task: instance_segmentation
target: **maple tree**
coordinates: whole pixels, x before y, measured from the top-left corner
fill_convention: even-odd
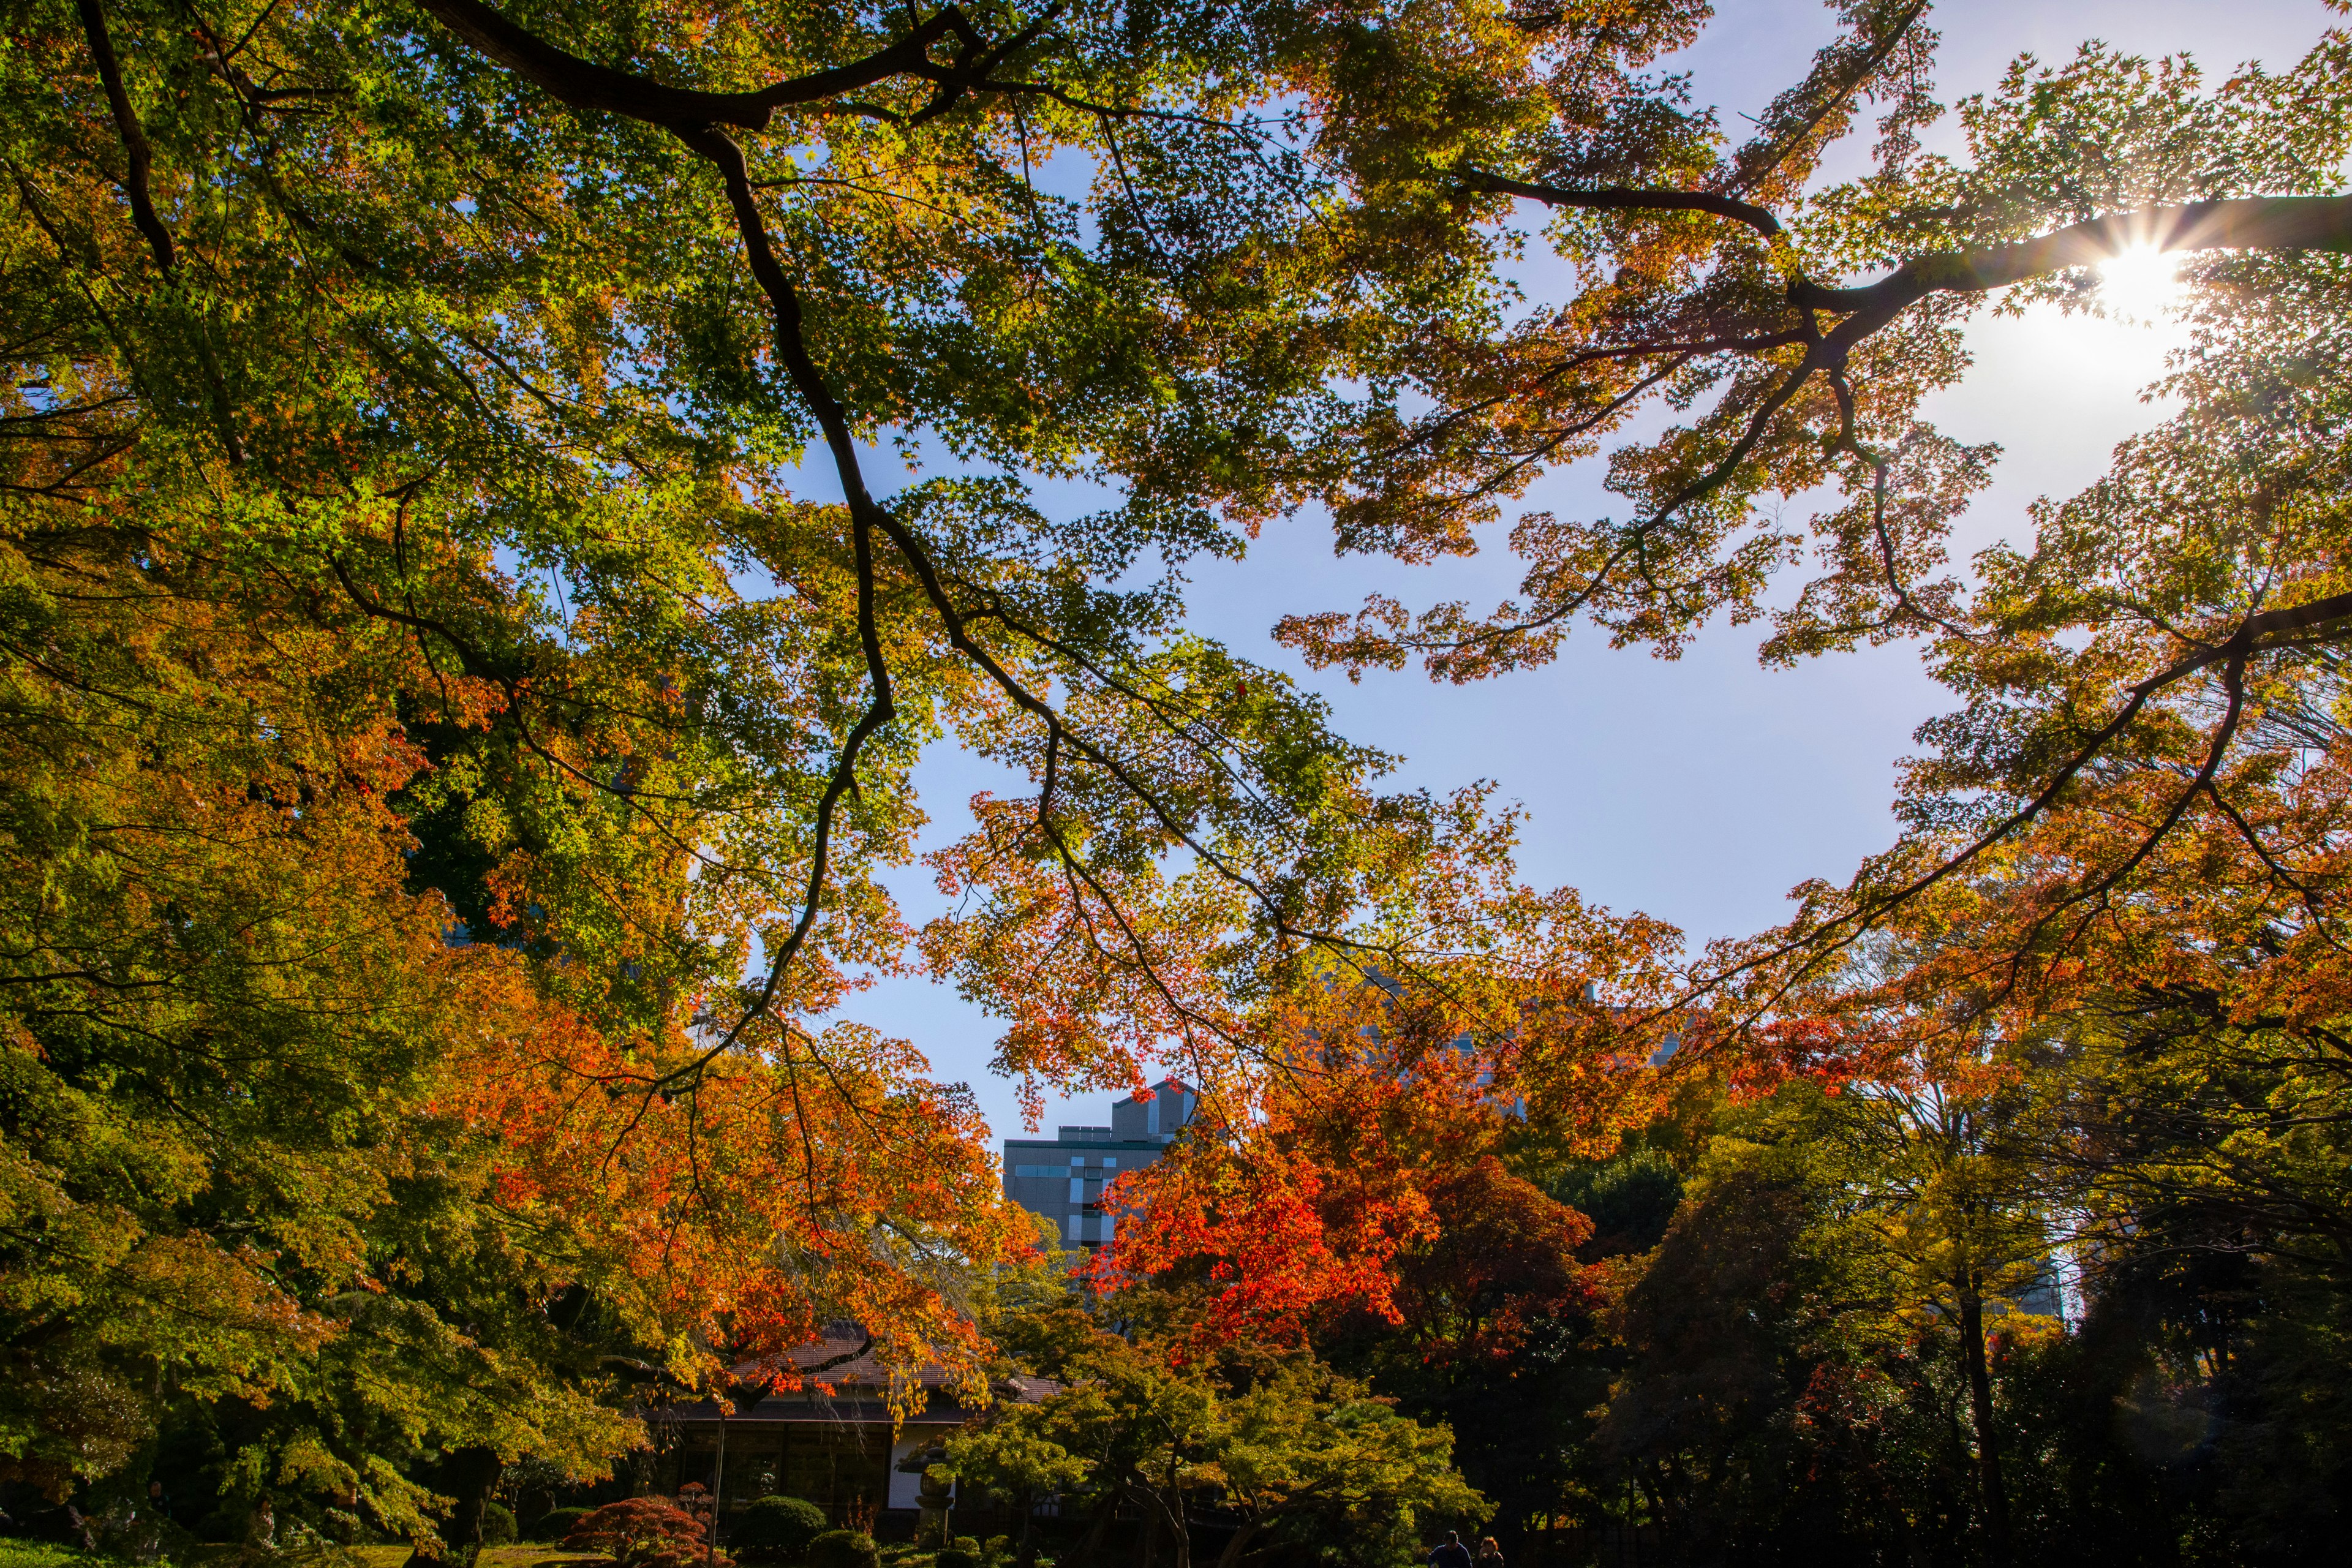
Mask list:
[[[1908,906],[1867,956],[1805,994],[1754,1082],[1791,1075],[1958,1083],[1979,1093],[2011,1088],[2036,1100],[2047,1152],[2070,1191],[2133,1208],[2178,1200],[2210,1205],[2284,1247],[2337,1247],[2326,1197],[2343,1083],[2345,879],[2339,840],[2347,795],[2339,666],[2324,655],[2264,679],[2241,749],[2180,799],[2197,742],[2174,726],[2153,728],[1976,870]]]
[[[1053,1379],[1041,1398],[1005,1405],[948,1441],[946,1464],[962,1481],[1019,1498],[1056,1491],[1087,1522],[1077,1542],[1055,1560],[1113,1561],[1110,1531],[1121,1504],[1139,1510],[1150,1538],[1166,1540],[1180,1568],[1191,1563],[1204,1513],[1227,1530],[1214,1557],[1219,1568],[1310,1553],[1349,1560],[1395,1561],[1417,1553],[1416,1530],[1440,1520],[1477,1521],[1489,1509],[1451,1466],[1451,1433],[1401,1415],[1306,1352],[1245,1344],[1204,1358],[1181,1327],[1188,1305],[1147,1287],[1083,1306],[1053,1287],[1009,1293],[991,1327],[1024,1366]]]
[[[604,1505],[581,1519],[562,1542],[566,1549],[602,1552],[623,1568],[686,1568],[697,1562],[731,1563],[730,1559],[712,1556],[705,1547],[710,1523],[662,1498],[633,1498]]]
[[[1602,1003],[1581,988],[1549,996],[1519,989],[1550,964],[1518,969],[1510,942],[1444,973],[1460,984],[1367,981],[1339,967],[1286,994],[1262,1024],[1276,1067],[1208,1103],[1160,1160],[1112,1184],[1112,1201],[1136,1206],[1091,1268],[1108,1289],[1139,1280],[1184,1281],[1205,1293],[1197,1331],[1205,1343],[1237,1336],[1297,1342],[1341,1315],[1360,1312],[1399,1325],[1470,1357],[1508,1355],[1529,1313],[1541,1314],[1580,1301],[1572,1256],[1591,1225],[1507,1168],[1500,1156],[1523,1114],[1556,1130],[1574,1146],[1601,1152],[1663,1106],[1668,1079],[1647,1068],[1661,1038],[1649,1010]],[[1643,922],[1601,922],[1621,952],[1653,966],[1661,985],[1670,972]],[[1559,1080],[1583,1079],[1571,1098]]]
[[[836,1018],[868,975],[923,963],[1008,1021],[998,1064],[1028,1091],[1128,1081],[1172,1051],[1215,1093],[1108,1268],[1198,1277],[1203,1337],[1298,1336],[1339,1310],[1451,1320],[1415,1269],[1461,1212],[1508,1207],[1555,1260],[1577,1229],[1469,1152],[1504,1105],[1592,1156],[1736,1048],[1749,1089],[1792,1072],[1866,1078],[1884,1020],[1937,1009],[1834,994],[1865,929],[1949,915],[2004,866],[2063,868],[1937,952],[2056,975],[2191,844],[2316,904],[2328,883],[2327,784],[2273,736],[2334,700],[2342,263],[2345,42],[2222,84],[2095,49],[1963,106],[1969,161],[1928,158],[1926,6],[1865,0],[1741,148],[1651,68],[1706,24],[1696,5],[942,8],[382,2],[349,8],[43,0],[14,19],[0,69],[5,709],[7,1092],[0,1258],[8,1463],[52,1488],[125,1461],[164,1396],[271,1404],[240,1473],[354,1499],[430,1550],[440,1516],[464,1552],[499,1463],[530,1450],[586,1474],[625,1432],[628,1387],[796,1375],[784,1353],[835,1315],[865,1322],[886,1365],[985,1363],[961,1281],[1019,1252],[970,1101],[909,1047]],[[1709,614],[1752,616],[1790,549],[1760,502],[1832,489],[1812,532],[1824,569],[1778,618],[1770,658],[1915,635],[1969,707],[1935,730],[1906,796],[1914,833],[1771,937],[1715,955],[1712,1013],[1684,1020],[1675,932],[1517,885],[1507,812],[1381,784],[1391,760],[1333,734],[1311,693],[1182,629],[1183,572],[1302,505],[1327,503],[1342,548],[1450,553],[1543,466],[1585,454],[1661,400],[1690,421],[1612,459],[1632,522],[1522,521],[1523,604],[1286,622],[1313,660],[1358,668],[1423,655],[1460,679],[1546,656],[1575,615],[1671,651]],[[1991,460],[1922,426],[1919,400],[1960,374],[1957,326],[1989,300],[2095,300],[2088,263],[2137,237],[2194,252],[2195,336],[2173,386],[2182,410],[1966,590],[1942,577],[1941,538]],[[916,934],[885,885],[924,826],[917,760],[946,741],[1029,780],[932,862],[959,909]],[[1556,308],[1520,313],[1508,273],[1532,202],[1575,284]],[[1882,110],[1874,172],[1823,190],[1814,175],[1870,101]],[[1479,1306],[1444,1330],[1475,1346],[1517,1331]],[[2256,922],[2314,953],[2333,929],[2318,915]],[[2317,995],[2283,1035],[2329,1063]]]
[[[2339,576],[2339,349],[2352,198],[2338,194],[2347,132],[2347,38],[2334,30],[2285,69],[2250,65],[2215,85],[2185,58],[2150,60],[2093,44],[2056,65],[2021,58],[1991,89],[1958,103],[1963,153],[1927,154],[1919,138],[1938,117],[1929,7],[1914,0],[1853,1],[1809,78],[1774,100],[1744,143],[1660,84],[1597,76],[1573,53],[1524,79],[1489,141],[1438,117],[1366,200],[1440,204],[1482,233],[1491,268],[1540,247],[1563,281],[1503,328],[1443,317],[1395,354],[1315,471],[1346,547],[1418,562],[1478,548],[1477,529],[1535,479],[1661,416],[1673,422],[1610,453],[1608,487],[1629,503],[1625,519],[1526,515],[1509,537],[1526,569],[1517,596],[1485,614],[1456,602],[1413,612],[1393,598],[1286,619],[1281,634],[1313,662],[1354,673],[1420,660],[1435,679],[1465,681],[1550,659],[1577,620],[1673,657],[1710,616],[1769,621],[1768,665],[1908,637],[1966,706],[1924,729],[1901,805],[1915,831],[1843,885],[1809,884],[1804,917],[1770,942],[1734,948],[1703,972],[1718,980],[1796,954],[1831,966],[1893,908],[1978,865],[2043,812],[2158,744],[2189,769],[2136,842],[2080,874],[2085,898],[2127,870],[2221,770],[2260,749],[2258,717],[2274,689],[2325,677],[2352,616]],[[2105,309],[2104,261],[2159,254],[2177,258],[2190,339],[2159,388],[2181,411],[2119,448],[2110,476],[2074,500],[2038,506],[2032,544],[1988,550],[1968,583],[1949,569],[1944,541],[1990,476],[1996,448],[1959,445],[1921,418],[1923,400],[1967,374],[1961,329],[1984,310]],[[1869,173],[1832,183],[1821,171],[1869,112],[1876,116]],[[1662,42],[1692,37],[1704,13],[1656,10]],[[1814,574],[1792,592],[1773,584],[1811,555]]]
[[[943,734],[1032,772],[1036,799],[946,858],[982,907],[935,933],[929,959],[1013,1013],[1045,996],[1049,1016],[1008,1039],[1005,1066],[1037,1081],[1126,1080],[1175,1018],[1226,1042],[1285,965],[1377,914],[1400,867],[1471,865],[1494,887],[1508,837],[1477,803],[1378,793],[1385,759],[1331,736],[1313,699],[1177,628],[1182,563],[1239,543],[1282,500],[1254,460],[1265,432],[1322,416],[1326,371],[1403,307],[1453,309],[1481,288],[1430,246],[1353,250],[1326,202],[1334,180],[1270,101],[1309,91],[1344,142],[1361,92],[1351,18],[1276,9],[1129,27],[1111,14],[795,9],[499,12],[467,0],[343,11],[75,2],[26,11],[5,52],[8,637],[14,889],[6,1271],[12,1352],[65,1369],[10,1409],[10,1461],[53,1488],[122,1463],[161,1397],[271,1404],[237,1475],[344,1498],[430,1549],[440,1512],[466,1552],[503,1459],[530,1450],[584,1474],[626,1433],[613,1410],[636,1381],[708,1382],[743,1359],[790,1382],[782,1353],[835,1314],[863,1320],[887,1365],[978,1363],[950,1276],[1017,1252],[969,1103],[906,1047],[824,1017],[909,938],[877,873],[911,854],[916,756]],[[869,441],[958,455],[884,504],[864,479]],[[1092,516],[1050,518],[1028,496],[1036,477],[1108,479],[1120,492]],[[1475,7],[1454,16],[1506,64],[1523,32]],[[1390,936],[1446,893],[1425,878],[1389,904]],[[1079,933],[1068,976],[1024,962],[1054,930]],[[830,462],[840,502],[794,493],[810,451]],[[1098,176],[1074,190],[1038,176],[1058,153]],[[1444,68],[1446,20],[1407,51]],[[524,1417],[525,1383],[563,1389]]]
[[[971,1359],[973,1331],[933,1283],[876,1268],[868,1215],[890,1211],[908,1249],[951,1243],[981,1259],[1010,1244],[969,1108],[907,1086],[904,1056],[839,1044],[829,1077],[789,1049],[714,1085],[700,1115],[614,1092],[662,1047],[617,1050],[532,984],[521,952],[446,942],[442,896],[403,889],[411,838],[397,805],[425,761],[393,727],[349,729],[342,717],[399,673],[402,650],[277,615],[202,568],[133,568],[105,536],[79,531],[12,542],[11,644],[41,656],[12,668],[6,761],[11,898],[5,1297],[14,1371],[5,1405],[10,1471],[55,1493],[140,1451],[163,1409],[190,1398],[240,1406],[233,1491],[309,1490],[431,1544],[441,1510],[468,1540],[501,1460],[530,1453],[576,1477],[600,1475],[637,1430],[614,1405],[632,1380],[699,1378],[722,1346],[774,1357],[807,1337],[813,1312],[867,1311],[888,1357]],[[827,1280],[813,1267],[850,1237],[861,1264]]]
[[[1797,986],[1737,1073],[1814,1130],[1772,1140],[1784,1164],[1815,1167],[1831,1192],[1902,1194],[1902,1205],[1848,1237],[1915,1300],[1942,1274],[1934,1324],[1960,1354],[1953,1388],[1972,1412],[1981,1515],[2045,1542],[2091,1516],[2147,1554],[2193,1534],[2273,1550],[2308,1541],[2340,1478],[2270,1439],[2278,1426],[2333,1429],[2314,1360],[2343,1323],[2344,893],[2339,839],[2345,794],[2338,664],[2323,652],[2252,678],[2246,738],[2182,800],[2207,740],[2172,725],[2135,732],[2069,793],[1972,868],[1905,905],[1828,980]],[[1984,1311],[1971,1333],[1966,1275],[2048,1279],[2063,1264],[2074,1276],[2069,1332],[2043,1345]],[[1857,1433],[1883,1429],[1906,1401],[1865,1380],[1841,1385],[1822,1412]],[[1946,1128],[1943,1137],[1903,1139],[1909,1176],[1872,1158],[1866,1180],[1845,1162],[1874,1143],[1822,1128]],[[2196,1471],[2202,1489],[2148,1486],[2149,1455]],[[1820,1080],[1851,1086],[1835,1111],[1799,1110]],[[2118,1414],[2118,1436],[2068,1417],[2085,1401]]]

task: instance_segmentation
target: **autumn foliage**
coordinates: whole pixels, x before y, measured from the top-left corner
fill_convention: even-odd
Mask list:
[[[853,1016],[876,980],[928,974],[985,1010],[1028,1108],[1180,1069],[1204,1089],[1200,1122],[1141,1177],[1091,1284],[1175,1301],[1156,1370],[1099,1346],[1158,1401],[1218,1356],[1385,1335],[1453,1396],[1614,1327],[1622,1388],[1562,1378],[1517,1407],[1616,1413],[1573,1441],[1619,1468],[1555,1492],[1704,1521],[1790,1492],[1770,1443],[1810,1430],[1857,1449],[1954,1391],[1925,1479],[1872,1472],[1874,1531],[1931,1498],[2005,1555],[2006,1311],[2068,1215],[2097,1258],[2223,1256],[2263,1278],[2184,1288],[2209,1365],[2327,1363],[2346,1205],[2348,517],[2352,37],[2220,80],[2103,47],[2010,70],[1928,152],[1936,37],[1917,0],[1841,0],[1813,60],[1738,132],[1664,68],[1708,25],[1696,3],[908,6],[787,1],[26,1],[0,55],[0,1478],[62,1497],[231,1412],[215,1501],[234,1514],[270,1489],[461,1557],[503,1466],[530,1456],[581,1481],[639,1440],[647,1401],[797,1382],[792,1349],[850,1319],[893,1374],[934,1363],[978,1401],[993,1352],[971,1303],[1030,1251],[970,1091]],[[1185,628],[1188,574],[1297,515],[1408,567],[1469,553],[1544,470],[1607,447],[1623,516],[1520,515],[1507,600],[1297,606],[1276,635],[1314,667],[1471,679],[1551,660],[1576,624],[1672,655],[1713,619],[1769,620],[1768,664],[1913,638],[1955,701],[1904,766],[1898,839],[1843,882],[1808,882],[1784,927],[1689,954],[1667,924],[1524,885],[1492,790],[1404,788],[1310,689]],[[1928,423],[1979,309],[2103,308],[2102,264],[2142,242],[2183,252],[2189,319],[2157,426],[1963,574],[1948,542],[1997,457]],[[1331,1419],[1312,1434],[1248,1378],[1160,1506],[1181,1532],[1188,1486],[1304,1534],[1334,1516],[1313,1488],[1384,1473],[1457,1504],[1441,1438],[1296,1358],[1286,1385]],[[1568,1192],[1664,1174],[1674,1219],[1637,1214],[1607,1270]],[[919,764],[947,750],[996,770],[953,842],[929,843]],[[677,1522],[646,1504],[608,1542],[656,1565],[692,1555]],[[919,931],[892,889],[921,863],[949,903]],[[2216,1304],[2315,1300],[2250,1336]],[[1832,148],[1874,121],[1867,173],[1835,180]],[[1386,1552],[1414,1521],[1372,1508]]]
[[[690,1568],[697,1563],[732,1564],[730,1557],[708,1554],[709,1521],[661,1498],[635,1498],[606,1504],[589,1512],[573,1526],[562,1543],[567,1550],[607,1554],[621,1568]]]
[[[1530,1315],[1590,1308],[1593,1301],[1573,1253],[1592,1234],[1590,1222],[1515,1175],[1498,1157],[1523,1126],[1520,1085],[1562,1093],[1548,1078],[1572,1046],[1577,1136],[1605,1145],[1663,1101],[1666,1080],[1633,1047],[1642,1026],[1581,995],[1574,1006],[1516,1009],[1528,1028],[1473,1031],[1459,1004],[1398,983],[1317,984],[1288,1016],[1299,1044],[1238,1113],[1217,1101],[1159,1162],[1117,1184],[1115,1194],[1138,1206],[1094,1263],[1099,1283],[1184,1281],[1203,1295],[1197,1332],[1210,1342],[1255,1336],[1294,1342],[1360,1313],[1425,1339],[1433,1354],[1507,1357]]]

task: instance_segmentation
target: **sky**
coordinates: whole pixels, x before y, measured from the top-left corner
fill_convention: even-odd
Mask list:
[[[1670,920],[1698,943],[1762,929],[1786,917],[1788,890],[1809,876],[1843,880],[1861,858],[1892,843],[1895,771],[1918,725],[1951,705],[1906,644],[1767,671],[1755,662],[1759,628],[1717,626],[1673,662],[1579,628],[1552,665],[1465,687],[1433,685],[1416,669],[1363,679],[1311,671],[1268,636],[1285,612],[1353,608],[1369,591],[1389,592],[1412,606],[1451,597],[1490,605],[1513,592],[1520,567],[1498,542],[1480,557],[1425,568],[1334,556],[1321,521],[1306,516],[1271,526],[1243,563],[1200,564],[1188,599],[1192,626],[1327,696],[1338,732],[1405,758],[1393,784],[1445,790],[1483,778],[1526,808],[1519,870],[1534,886],[1577,886],[1591,902]],[[1969,332],[1973,371],[1925,412],[1956,439],[2002,443],[2004,458],[1953,539],[1957,561],[2001,538],[2028,540],[2027,508],[2036,497],[2070,495],[2105,470],[2114,443],[2163,416],[2141,394],[2161,372],[2169,330],[2040,310],[2021,319],[1979,319]],[[1941,102],[1990,88],[2018,53],[2062,62],[2087,37],[2147,55],[2189,51],[2218,82],[2248,58],[2286,68],[2336,19],[2315,0],[1974,0],[1937,8]],[[1694,72],[1696,97],[1719,105],[1730,128],[1801,75],[1832,32],[1832,13],[1809,0],[1717,0],[1720,17],[1698,46],[1669,64]],[[997,1026],[947,988],[894,979],[858,997],[845,1013],[919,1045],[940,1079],[970,1082],[999,1138],[1023,1135],[1013,1084],[988,1072]],[[961,805],[976,788],[1008,788],[1007,778],[941,747],[927,757],[918,780],[933,819],[924,847],[953,840],[970,823]],[[1526,509],[1622,512],[1622,499],[1603,496],[1599,458],[1547,477],[1529,491]],[[1049,1102],[1044,1122],[1107,1123],[1112,1095]],[[912,919],[936,912],[941,903],[919,868],[892,881]],[[1928,145],[1955,152],[1948,119]]]

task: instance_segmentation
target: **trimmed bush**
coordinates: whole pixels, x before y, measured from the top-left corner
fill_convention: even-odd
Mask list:
[[[871,1537],[861,1532],[835,1529],[820,1534],[809,1542],[806,1555],[809,1568],[880,1568],[878,1549]]]
[[[752,1563],[799,1559],[814,1539],[827,1531],[830,1524],[824,1510],[806,1499],[778,1495],[761,1498],[750,1504],[729,1526],[727,1543],[731,1550]]]
[[[941,1548],[936,1554],[935,1568],[982,1568],[982,1559],[978,1553],[958,1545]]]
[[[561,1542],[592,1510],[586,1508],[566,1507],[551,1510],[536,1521],[533,1528],[533,1539],[545,1542]]]
[[[499,1546],[512,1543],[518,1539],[518,1528],[515,1515],[505,1506],[489,1500],[483,1505],[480,1525],[482,1543],[487,1546]]]

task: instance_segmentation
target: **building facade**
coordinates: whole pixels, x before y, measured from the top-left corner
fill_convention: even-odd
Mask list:
[[[1110,1127],[1060,1126],[1055,1139],[1006,1139],[1003,1147],[1004,1191],[1017,1205],[1055,1223],[1064,1246],[1097,1247],[1114,1238],[1117,1222],[1115,1206],[1103,1204],[1104,1185],[1122,1174],[1151,1164],[1191,1118],[1199,1098],[1192,1087],[1171,1078],[1113,1106]]]
[[[892,1373],[878,1363],[863,1331],[846,1323],[829,1325],[822,1338],[791,1352],[813,1381],[806,1388],[765,1393],[739,1385],[730,1414],[708,1400],[658,1407],[646,1413],[651,1448],[620,1468],[612,1483],[572,1500],[589,1505],[645,1489],[717,1514],[722,1545],[746,1507],[761,1497],[782,1494],[815,1502],[836,1526],[875,1530],[896,1540],[911,1536],[918,1515],[925,1455],[980,1412],[960,1401],[944,1369],[930,1363],[913,1374],[925,1392],[923,1409],[894,1415],[889,1404]],[[1013,1375],[1000,1380],[990,1390],[995,1402],[1030,1402],[1052,1393],[1056,1385],[1044,1380]]]

